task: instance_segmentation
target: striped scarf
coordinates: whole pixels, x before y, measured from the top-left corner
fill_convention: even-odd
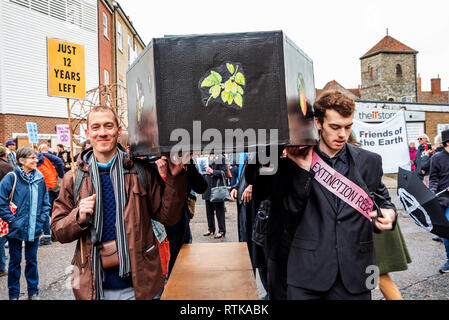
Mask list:
[[[117,249],[119,260],[119,276],[123,278],[130,275],[131,271],[131,266],[128,245],[128,241],[126,233],[124,218],[124,210],[127,202],[125,190],[124,179],[123,159],[129,155],[118,149],[110,170],[110,175],[115,197],[116,205],[116,235]],[[101,192],[101,186],[99,170],[97,161],[93,154],[88,154],[89,172],[96,195],[95,211],[93,217],[93,223],[96,233],[97,240],[101,239],[103,230],[103,202]],[[95,280],[97,291],[97,298],[103,297],[102,282],[101,280],[103,271],[101,265],[98,246],[94,245],[93,260],[93,265]]]

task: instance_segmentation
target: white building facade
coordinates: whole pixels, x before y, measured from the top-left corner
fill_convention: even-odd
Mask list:
[[[67,123],[67,101],[63,98],[51,97],[47,96],[47,38],[54,38],[83,45],[85,49],[85,61],[86,91],[99,86],[98,65],[98,43],[97,0],[0,0],[0,128],[0,143],[13,139],[22,137],[27,134],[25,121],[37,122],[41,140],[54,139],[56,133],[54,125]]]

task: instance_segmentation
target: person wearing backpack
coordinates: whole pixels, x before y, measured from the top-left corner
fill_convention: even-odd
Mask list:
[[[64,164],[62,160],[58,157],[49,153],[48,146],[47,144],[41,144],[38,148],[38,158],[37,169],[43,174],[49,195],[49,199],[51,208],[52,211],[54,200],[59,196],[59,192],[62,181],[64,174]],[[44,225],[44,233],[40,241],[40,245],[47,245],[51,244],[50,222],[51,214],[50,210],[50,215],[46,221]]]
[[[59,198],[55,200],[51,223],[51,230],[56,240],[62,243],[78,242],[73,261],[72,286],[75,298],[79,300],[152,300],[161,290],[163,286],[162,268],[158,248],[152,226],[152,219],[166,225],[174,225],[180,218],[187,188],[187,181],[182,162],[175,164],[169,159],[169,168],[165,184],[155,168],[138,165],[138,159],[130,159],[117,142],[122,130],[114,110],[103,105],[92,109],[87,118],[88,134],[92,147],[81,153],[78,169],[74,172],[70,171],[64,176]]]
[[[0,183],[0,218],[5,222],[9,224],[9,232],[6,236],[9,244],[9,254],[10,258],[8,272],[8,287],[10,300],[18,300],[20,293],[20,285],[22,250],[22,242],[25,241],[25,257],[26,261],[25,270],[25,275],[28,287],[28,299],[33,300],[37,298],[39,291],[38,287],[39,279],[38,271],[37,252],[39,244],[39,238],[43,231],[43,226],[50,213],[50,207],[49,198],[43,175],[36,168],[38,158],[34,149],[25,147],[18,150],[16,155],[18,166],[15,167],[13,172],[7,174]],[[14,215],[10,208],[10,197],[12,196],[11,202],[18,206]]]

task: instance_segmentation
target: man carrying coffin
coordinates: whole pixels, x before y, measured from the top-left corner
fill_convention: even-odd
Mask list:
[[[315,123],[320,133],[320,143],[313,148],[287,147],[287,155],[296,165],[293,169],[291,186],[282,199],[282,212],[292,221],[298,221],[292,240],[288,258],[287,271],[287,299],[324,299],[328,300],[339,299],[371,300],[371,290],[375,288],[376,270],[375,254],[372,233],[394,228],[397,216],[387,190],[381,179],[383,174],[381,156],[353,146],[347,143],[351,130],[355,105],[351,99],[337,91],[327,91],[314,103]],[[376,205],[380,208],[381,217],[376,210]]]
[[[87,118],[88,133],[92,147],[82,152],[80,161],[76,172],[69,171],[64,177],[59,198],[55,200],[51,224],[51,229],[56,240],[62,243],[78,242],[73,260],[72,287],[76,299],[107,300],[152,300],[163,288],[162,272],[159,251],[153,231],[152,219],[166,225],[174,225],[180,218],[187,189],[187,181],[183,163],[175,164],[168,158],[168,173],[164,184],[157,171],[147,167],[140,166],[123,151],[117,141],[122,132],[117,116],[111,107],[97,106],[91,110]]]

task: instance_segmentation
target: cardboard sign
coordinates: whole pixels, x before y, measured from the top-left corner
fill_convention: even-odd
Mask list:
[[[361,143],[362,148],[376,153],[381,155],[383,164],[383,173],[397,173],[399,166],[410,171],[410,161],[407,137],[407,130],[404,110],[401,110],[392,117],[390,119],[379,124],[368,124],[354,119],[352,130],[357,141]]]
[[[61,124],[63,125],[57,125],[56,128],[57,132],[58,142],[60,144],[66,145],[70,143],[70,132],[69,125],[65,124]]]
[[[207,156],[203,157],[199,157],[196,159],[198,170],[201,174],[210,174],[206,171],[206,167],[210,166],[209,165],[209,157]]]
[[[30,144],[38,144],[39,142],[38,134],[37,123],[31,122],[26,122],[27,129],[28,135],[28,139]]]
[[[77,99],[85,99],[85,53],[84,46],[56,39],[47,38],[47,45],[48,71],[48,95],[51,96],[61,97]]]

